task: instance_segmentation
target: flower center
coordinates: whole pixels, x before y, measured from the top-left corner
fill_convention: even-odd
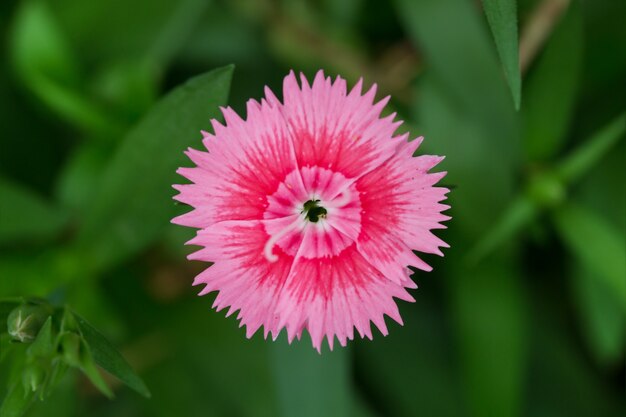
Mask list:
[[[327,210],[323,207],[318,204],[321,200],[309,200],[304,203],[302,213],[304,213],[306,218],[311,222],[316,223],[318,222],[320,218],[325,218],[327,214]]]
[[[306,166],[288,174],[274,193],[268,196],[263,216],[265,231],[268,237],[263,250],[264,257],[271,263],[279,260],[274,249],[279,248],[287,255],[293,257],[299,256],[306,259],[312,259],[338,255],[354,241],[360,230],[362,209],[360,204],[359,193],[354,184],[350,184],[348,179],[340,173],[316,166]]]

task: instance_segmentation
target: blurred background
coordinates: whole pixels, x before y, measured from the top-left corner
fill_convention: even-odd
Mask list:
[[[69,371],[42,402],[35,398],[27,416],[281,416],[286,417],[381,416],[622,416],[626,410],[624,360],[626,328],[626,202],[625,183],[626,1],[557,0],[481,1],[461,0],[131,0],[3,0],[0,4],[0,128],[0,300],[37,297],[80,314],[118,348],[153,394],[146,399],[107,374],[103,376],[116,398],[109,401],[89,381],[89,366]],[[265,341],[259,333],[249,341],[235,319],[211,310],[214,294],[199,298],[191,280],[207,265],[185,260],[192,231],[169,224],[169,218],[188,209],[173,202],[176,167],[190,164],[181,153],[187,146],[200,147],[200,129],[208,129],[219,105],[229,104],[242,114],[247,98],[260,98],[267,84],[280,96],[282,79],[291,68],[311,76],[320,68],[353,84],[360,78],[379,85],[378,99],[391,94],[390,112],[395,110],[413,136],[426,135],[421,152],[445,155],[452,219],[439,235],[451,245],[444,257],[426,256],[434,272],[416,272],[415,304],[400,302],[404,328],[388,320],[391,334],[316,353],[307,338],[289,347],[285,340]],[[10,343],[5,327],[0,327],[0,400],[26,379],[25,344]],[[4,402],[2,416],[19,415],[19,407]],[[188,79],[217,68],[222,68],[185,84]]]

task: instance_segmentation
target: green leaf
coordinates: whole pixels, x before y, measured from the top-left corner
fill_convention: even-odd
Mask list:
[[[398,303],[404,322],[404,326],[392,324],[389,335],[382,340],[377,340],[375,335],[374,342],[354,340],[355,355],[354,367],[359,383],[360,392],[364,392],[369,403],[375,404],[380,416],[395,416],[399,417],[422,416],[452,417],[467,416],[467,406],[464,400],[460,382],[457,356],[460,345],[453,343],[450,332],[442,330],[450,327],[448,303],[443,303],[434,288],[425,283],[414,294],[418,302],[412,304]]]
[[[35,393],[29,390],[26,390],[22,383],[17,383],[12,385],[4,399],[0,408],[0,417],[21,417],[28,409],[33,401]]]
[[[86,215],[84,226],[79,235],[79,247],[84,248],[97,269],[106,268],[124,259],[142,249],[154,240],[169,222],[175,210],[171,185],[177,182],[176,168],[188,163],[183,152],[187,147],[200,144],[200,129],[208,129],[210,119],[218,116],[218,106],[226,104],[233,70],[233,66],[226,66],[192,79],[176,89],[159,102],[124,139],[104,175],[99,191]]]
[[[598,277],[596,272],[578,262],[573,263],[571,270],[573,276],[571,282],[576,308],[582,324],[582,331],[588,346],[598,363],[605,367],[618,366],[623,354],[626,341],[626,316],[618,299],[610,288]]]
[[[81,334],[89,347],[94,359],[95,363],[127,385],[145,397],[150,397],[150,392],[141,379],[112,344],[97,330],[81,317],[75,314],[74,315],[80,329]]]
[[[572,117],[582,71],[582,52],[583,44],[581,11],[577,1],[573,1],[562,18],[548,42],[538,61],[532,69],[525,84],[525,105],[522,113],[524,122],[523,142],[526,148],[528,158],[533,161],[549,159],[558,153],[563,146]]]
[[[158,67],[163,66],[187,40],[188,36],[202,17],[208,2],[204,0],[183,0],[174,2],[167,0],[137,0],[130,2],[123,0],[94,0],[87,4],[80,0],[56,0],[54,13],[66,30],[76,48],[83,51],[82,57],[90,65],[98,66],[135,59],[146,61]]]
[[[483,0],[483,7],[492,32],[505,75],[509,85],[515,106],[515,108],[519,110],[521,99],[521,79],[519,63],[518,31],[517,22],[517,9],[516,0]]]
[[[47,296],[53,291],[63,285],[81,277],[88,277],[88,268],[83,259],[78,256],[76,252],[64,247],[54,248],[49,248],[44,251],[38,250],[7,252],[0,253],[0,277],[8,277],[8,279],[0,279],[0,296],[18,296],[22,294],[43,297]]]
[[[55,388],[61,383],[63,378],[66,374],[69,368],[68,364],[63,361],[57,360],[52,363],[52,368],[49,375],[47,380],[41,393],[41,397],[45,398],[51,395]]]
[[[98,132],[117,132],[121,127],[113,120],[100,108],[84,96],[80,84],[80,72],[77,60],[73,55],[63,34],[46,2],[39,0],[22,1],[16,17],[11,47],[13,63],[24,82],[38,98],[67,120],[85,129]]]
[[[404,24],[411,38],[419,47],[428,65],[440,86],[448,94],[456,112],[461,116],[468,119],[480,129],[481,143],[472,143],[475,148],[484,147],[497,154],[502,163],[516,164],[518,156],[517,115],[514,110],[508,89],[488,35],[483,26],[482,17],[470,1],[464,0],[396,0],[399,17]],[[461,141],[456,137],[452,139],[456,143]]]
[[[449,195],[451,206],[464,208],[450,214],[455,218],[455,224],[474,239],[493,223],[493,214],[503,211],[509,204],[515,182],[516,170],[519,164],[519,139],[518,116],[514,109],[506,83],[480,14],[467,0],[427,0],[418,2],[407,0],[396,0],[399,16],[404,22],[408,32],[424,54],[429,70],[421,76],[416,87],[414,110],[418,125],[425,135],[424,152],[445,155],[446,159],[438,169],[447,170],[446,183],[463,184]],[[490,186],[485,188],[485,178],[489,178]]]
[[[104,380],[94,361],[90,347],[84,340],[81,340],[80,347],[80,368],[84,374],[85,374],[98,390],[108,398],[113,399],[114,395],[110,388]]]
[[[15,242],[43,241],[51,239],[59,235],[67,223],[68,217],[65,212],[53,206],[37,195],[20,186],[0,177],[0,245]]]
[[[526,412],[521,415],[530,416],[557,416],[578,417],[601,416],[621,416],[624,412],[624,397],[622,389],[615,389],[607,375],[593,366],[588,357],[580,348],[580,338],[571,334],[571,318],[566,315],[571,310],[565,309],[552,297],[533,296],[533,323],[534,349],[531,367],[532,383],[527,384],[525,392],[526,397],[531,399],[525,405]]]
[[[607,125],[594,135],[557,165],[556,172],[559,177],[566,183],[571,183],[577,180],[597,164],[606,153],[623,137],[626,130],[626,113],[621,115]]]
[[[86,141],[79,144],[68,157],[64,166],[57,180],[55,193],[55,197],[64,208],[71,210],[76,213],[82,214],[98,191],[96,186],[105,167],[111,152],[110,146],[100,141]]]
[[[453,275],[448,277],[450,291],[452,298],[452,308],[453,320],[458,335],[454,345],[459,352],[463,371],[463,385],[473,416],[517,417],[522,406],[524,387],[528,356],[528,314],[526,297],[522,283],[522,277],[517,273],[522,269],[510,258],[498,257],[482,263],[477,268],[465,269],[458,262],[453,267]]]
[[[326,351],[321,355],[312,348],[307,337],[288,345],[285,334],[270,346],[271,357],[281,410],[284,417],[296,416],[303,417],[332,416],[348,416],[354,408],[350,380],[349,352],[344,348],[338,347],[333,351]]]
[[[493,136],[493,131],[469,118],[466,112],[459,110],[458,103],[432,73],[423,77],[418,84],[418,100],[416,104],[416,111],[425,135],[424,152],[447,156],[437,170],[448,170],[445,183],[462,185],[451,192],[447,202],[452,208],[449,213],[454,219],[456,230],[468,237],[468,241],[475,245],[477,237],[493,226],[494,214],[503,213],[511,203],[515,182],[514,165],[498,156],[499,152],[493,147],[503,138]],[[485,178],[489,178],[489,187],[485,187]],[[454,209],[463,206],[463,211]]]
[[[487,256],[493,251],[515,238],[518,233],[530,223],[536,216],[538,212],[536,205],[524,195],[515,199],[500,218],[496,220],[494,224],[469,252],[467,256],[467,260],[470,264],[474,264],[480,261]]]
[[[619,301],[622,311],[626,313],[626,262],[626,243],[622,235],[602,218],[597,216],[594,212],[586,209],[573,203],[569,203],[553,213],[553,219],[559,233],[565,244],[580,261],[600,280]]]
[[[38,335],[32,344],[27,351],[27,355],[34,357],[47,357],[51,356],[54,352],[55,346],[53,338],[52,329],[52,315],[46,321],[39,331]]]

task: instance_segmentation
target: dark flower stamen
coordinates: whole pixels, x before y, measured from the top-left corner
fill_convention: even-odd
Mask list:
[[[323,207],[318,205],[321,200],[309,200],[304,203],[303,209],[302,213],[306,213],[306,216],[308,220],[314,223],[318,222],[319,218],[325,218],[327,214],[327,210]]]

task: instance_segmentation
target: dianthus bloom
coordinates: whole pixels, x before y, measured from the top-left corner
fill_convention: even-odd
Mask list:
[[[446,173],[427,173],[443,159],[438,156],[412,156],[423,138],[408,142],[408,134],[393,137],[401,122],[394,121],[395,114],[383,118],[379,115],[390,97],[374,103],[376,85],[362,95],[362,80],[348,93],[344,79],[337,77],[334,83],[320,71],[311,86],[303,75],[299,86],[293,71],[284,79],[282,104],[267,87],[262,101],[249,100],[246,121],[229,108],[222,109],[226,125],[213,121],[214,134],[203,132],[203,143],[208,152],[189,149],[187,154],[197,167],[181,168],[177,172],[193,183],[174,186],[180,192],[175,198],[195,209],[174,219],[174,223],[200,229],[189,243],[203,247],[188,258],[215,263],[196,277],[194,285],[205,284],[200,296],[218,290],[214,305],[218,311],[229,306],[227,316],[237,311],[241,326],[246,325],[246,337],[251,337],[261,326],[275,338],[286,327],[289,343],[307,329],[318,352],[325,336],[332,350],[334,338],[343,346],[354,337],[354,328],[364,337],[372,338],[370,320],[386,335],[385,314],[403,324],[393,297],[414,302],[406,289],[415,287],[409,265],[428,271],[430,267],[411,250],[441,255],[440,247],[448,246],[430,231],[444,227],[439,223],[450,218],[441,213],[449,207],[442,204],[448,189],[434,186]]]

